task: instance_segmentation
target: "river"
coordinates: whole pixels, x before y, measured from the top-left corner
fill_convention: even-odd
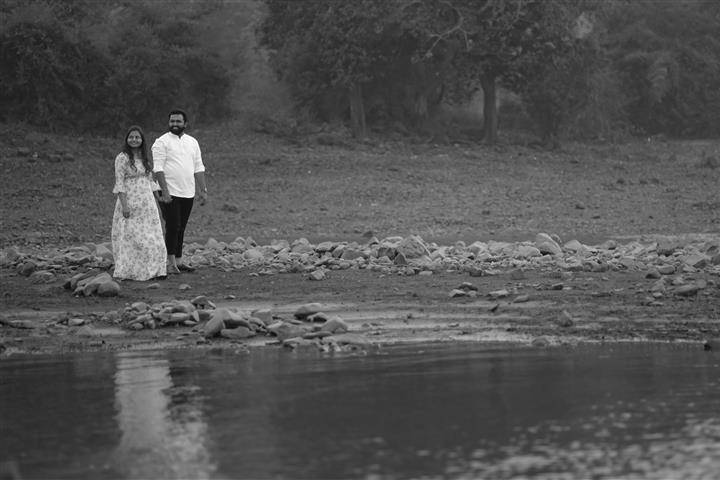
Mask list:
[[[102,479],[107,478],[295,478],[302,479],[341,478],[610,479],[716,478],[720,468],[720,356],[694,345],[632,343],[542,349],[499,345],[420,345],[389,347],[370,353],[337,354],[298,352],[277,348],[193,351],[155,351],[8,357],[0,360],[0,459],[6,472],[14,471],[22,478]]]

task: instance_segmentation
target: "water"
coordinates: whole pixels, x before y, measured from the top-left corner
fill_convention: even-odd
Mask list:
[[[153,352],[8,358],[0,362],[0,460],[16,467],[24,478],[499,478],[577,479],[582,478],[716,478],[720,467],[720,382],[720,356],[695,346],[625,345],[554,349],[511,349],[500,346],[398,346],[376,354],[334,356],[306,354],[271,348],[247,352]]]

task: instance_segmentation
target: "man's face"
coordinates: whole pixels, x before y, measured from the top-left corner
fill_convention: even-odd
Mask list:
[[[169,129],[173,134],[177,135],[181,134],[184,130],[186,125],[182,114],[172,114],[169,118]]]

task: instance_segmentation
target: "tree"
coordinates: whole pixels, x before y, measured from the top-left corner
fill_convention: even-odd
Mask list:
[[[3,85],[0,95],[0,101],[4,106],[0,114],[5,119],[24,119],[32,123],[59,128],[74,124],[80,128],[90,128],[105,121],[97,109],[88,109],[88,105],[103,105],[106,100],[105,82],[109,74],[110,66],[104,57],[92,47],[82,33],[62,22],[62,17],[57,16],[51,3],[38,2],[27,4],[20,4],[3,16],[4,21],[0,23],[0,81]]]
[[[399,32],[393,25],[395,8],[394,3],[374,0],[358,0],[351,2],[338,2],[334,0],[316,0],[312,2],[289,2],[282,0],[268,0],[268,14],[261,28],[261,43],[271,49],[276,70],[279,76],[293,86],[295,96],[301,104],[310,105],[324,93],[338,88],[345,93],[354,134],[360,138],[366,135],[366,118],[364,96],[364,88],[368,83],[378,80],[387,72],[392,61],[398,54],[397,39]]]
[[[126,0],[76,0],[69,2],[58,0],[9,0],[0,7],[0,78],[4,87],[0,93],[3,108],[0,114],[2,119],[25,120],[36,125],[65,130],[102,130],[115,133],[129,123],[149,123],[157,119],[158,111],[166,111],[174,105],[183,105],[194,113],[194,118],[220,116],[226,113],[225,101],[230,89],[229,75],[212,51],[200,45],[196,31],[200,17],[221,4],[210,2],[187,2],[182,12],[168,11],[166,6]]]
[[[720,91],[717,87],[717,80],[720,74],[720,6],[718,2],[698,0],[680,0],[672,2],[660,2],[648,0],[640,0],[632,2],[619,2],[609,11],[606,24],[608,29],[606,47],[627,97],[625,107],[631,121],[639,133],[648,134],[664,133],[676,136],[703,136],[720,134]]]
[[[538,21],[536,40],[538,46],[531,53],[521,57],[510,74],[503,79],[505,84],[521,95],[525,108],[533,120],[544,145],[551,148],[558,148],[560,134],[588,103],[593,89],[594,74],[603,65],[602,50],[598,43],[597,8],[595,3],[585,5],[581,2],[564,0],[547,0]]]
[[[420,47],[425,50],[421,57],[426,61],[431,60],[440,47],[453,56],[454,72],[458,79],[457,88],[460,94],[467,94],[481,86],[483,93],[483,134],[486,142],[494,144],[497,140],[498,121],[497,116],[497,85],[500,78],[512,72],[519,60],[537,49],[537,35],[545,5],[545,0],[413,0],[403,5],[403,24],[412,30],[416,37],[423,40]]]

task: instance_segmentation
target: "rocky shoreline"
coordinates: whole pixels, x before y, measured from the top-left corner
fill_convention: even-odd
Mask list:
[[[109,276],[113,258],[107,243],[88,244],[30,254],[12,246],[0,251],[0,272],[16,289],[36,289],[43,296],[66,297],[69,308],[78,297],[99,297],[101,309],[48,309],[39,304],[32,308],[22,308],[6,297],[5,311],[0,317],[0,338],[2,354],[106,350],[134,348],[245,348],[267,345],[324,352],[366,351],[389,343],[439,341],[499,341],[536,346],[571,344],[586,341],[688,341],[711,347],[720,334],[714,308],[720,270],[720,237],[705,235],[643,237],[629,240],[611,239],[597,245],[586,245],[576,240],[562,242],[557,236],[540,233],[531,241],[518,242],[480,241],[441,246],[414,235],[405,237],[369,238],[366,243],[326,241],[314,244],[305,239],[273,241],[264,246],[242,236],[228,243],[215,240],[187,245],[188,261],[202,273],[155,282],[116,282]],[[220,292],[229,275],[243,286],[266,282],[284,284],[288,293],[253,299]],[[362,277],[372,301],[349,289],[344,274],[353,279]],[[390,291],[410,282],[422,293],[399,300]],[[317,291],[322,284],[331,285],[339,302]],[[190,294],[201,277],[205,294]]]

